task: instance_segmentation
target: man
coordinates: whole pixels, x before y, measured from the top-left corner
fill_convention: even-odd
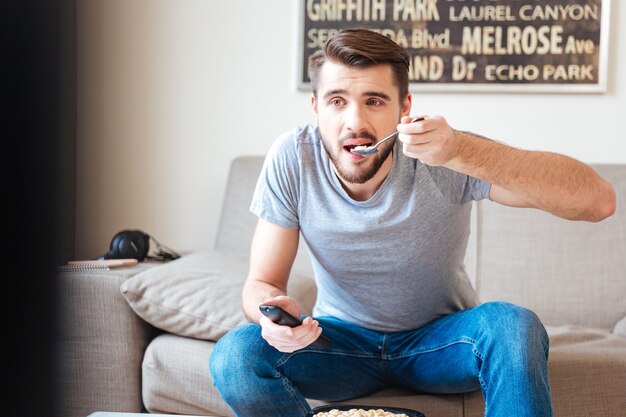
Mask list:
[[[616,209],[613,188],[586,165],[562,155],[518,150],[479,136],[452,129],[441,116],[428,116],[415,122],[409,115],[413,101],[408,91],[408,54],[386,37],[364,30],[345,30],[333,37],[311,59],[312,108],[318,123],[280,136],[269,151],[250,209],[260,217],[252,244],[249,275],[243,290],[243,309],[251,323],[233,330],[219,341],[211,357],[211,371],[217,389],[237,416],[305,416],[310,409],[304,398],[338,401],[361,396],[392,386],[434,393],[458,393],[482,389],[488,416],[551,416],[552,411],[547,368],[548,338],[537,316],[524,308],[498,301],[479,305],[462,265],[468,237],[471,200],[488,199],[508,206],[537,208],[567,219],[601,221]],[[318,291],[314,315],[295,328],[277,325],[260,314],[259,304],[274,304],[300,318],[300,307],[286,292],[289,273],[302,235],[311,255]],[[356,146],[370,145],[398,129],[398,140],[386,141],[375,155],[362,157],[350,151]],[[328,349],[310,346],[322,332],[333,343]]]

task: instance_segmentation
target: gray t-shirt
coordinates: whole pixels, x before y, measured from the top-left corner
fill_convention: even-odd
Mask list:
[[[444,168],[428,166],[403,154],[399,140],[394,144],[392,169],[376,193],[368,201],[354,201],[344,190],[323,147],[319,131],[315,126],[309,125],[281,135],[272,146],[266,158],[250,208],[254,214],[274,224],[288,228],[298,228],[311,256],[318,292],[313,316],[332,316],[367,328],[383,331],[398,331],[414,329],[442,316],[476,305],[477,299],[466,273],[463,261],[469,235],[471,201],[488,198],[490,183]]]

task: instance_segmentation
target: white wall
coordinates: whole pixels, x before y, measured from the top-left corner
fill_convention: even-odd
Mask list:
[[[309,93],[296,91],[297,39],[297,0],[182,1],[176,0],[84,0],[78,2],[78,76],[77,258],[90,258],[105,252],[114,233],[125,228],[139,228],[155,236],[159,241],[178,250],[187,251],[210,248],[214,242],[229,162],[241,154],[264,154],[277,135],[297,125],[312,122]],[[414,113],[443,114],[454,128],[474,131],[518,147],[555,151],[589,162],[626,163],[626,87],[624,82],[626,33],[618,24],[626,21],[626,7],[613,0],[612,9],[608,93],[595,95],[585,94],[415,94]]]

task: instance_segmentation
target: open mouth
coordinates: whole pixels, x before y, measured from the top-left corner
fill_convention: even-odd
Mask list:
[[[357,143],[344,145],[343,147],[347,152],[351,152],[354,148],[358,148],[361,149],[365,147],[368,147],[373,145],[373,142],[365,142],[363,143]]]

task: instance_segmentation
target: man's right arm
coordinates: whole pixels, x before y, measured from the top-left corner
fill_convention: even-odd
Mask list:
[[[244,286],[242,296],[244,313],[249,321],[259,323],[261,316],[258,306],[269,299],[286,295],[287,284],[289,276],[297,251],[299,240],[299,229],[286,228],[278,226],[263,219],[259,219],[256,228],[251,247],[249,272],[247,280]],[[290,312],[296,316],[300,313],[290,308]]]
[[[263,328],[262,335],[271,345],[284,352],[290,352],[307,346],[319,337],[321,330],[317,321],[307,317],[301,326],[294,328],[275,324],[261,314],[259,308],[260,304],[269,304],[279,306],[296,317],[300,317],[300,308],[296,300],[287,296],[287,284],[289,276],[297,251],[299,240],[299,230],[281,227],[259,218],[252,243],[249,274],[242,292],[243,307],[244,313],[249,321],[260,324]]]

